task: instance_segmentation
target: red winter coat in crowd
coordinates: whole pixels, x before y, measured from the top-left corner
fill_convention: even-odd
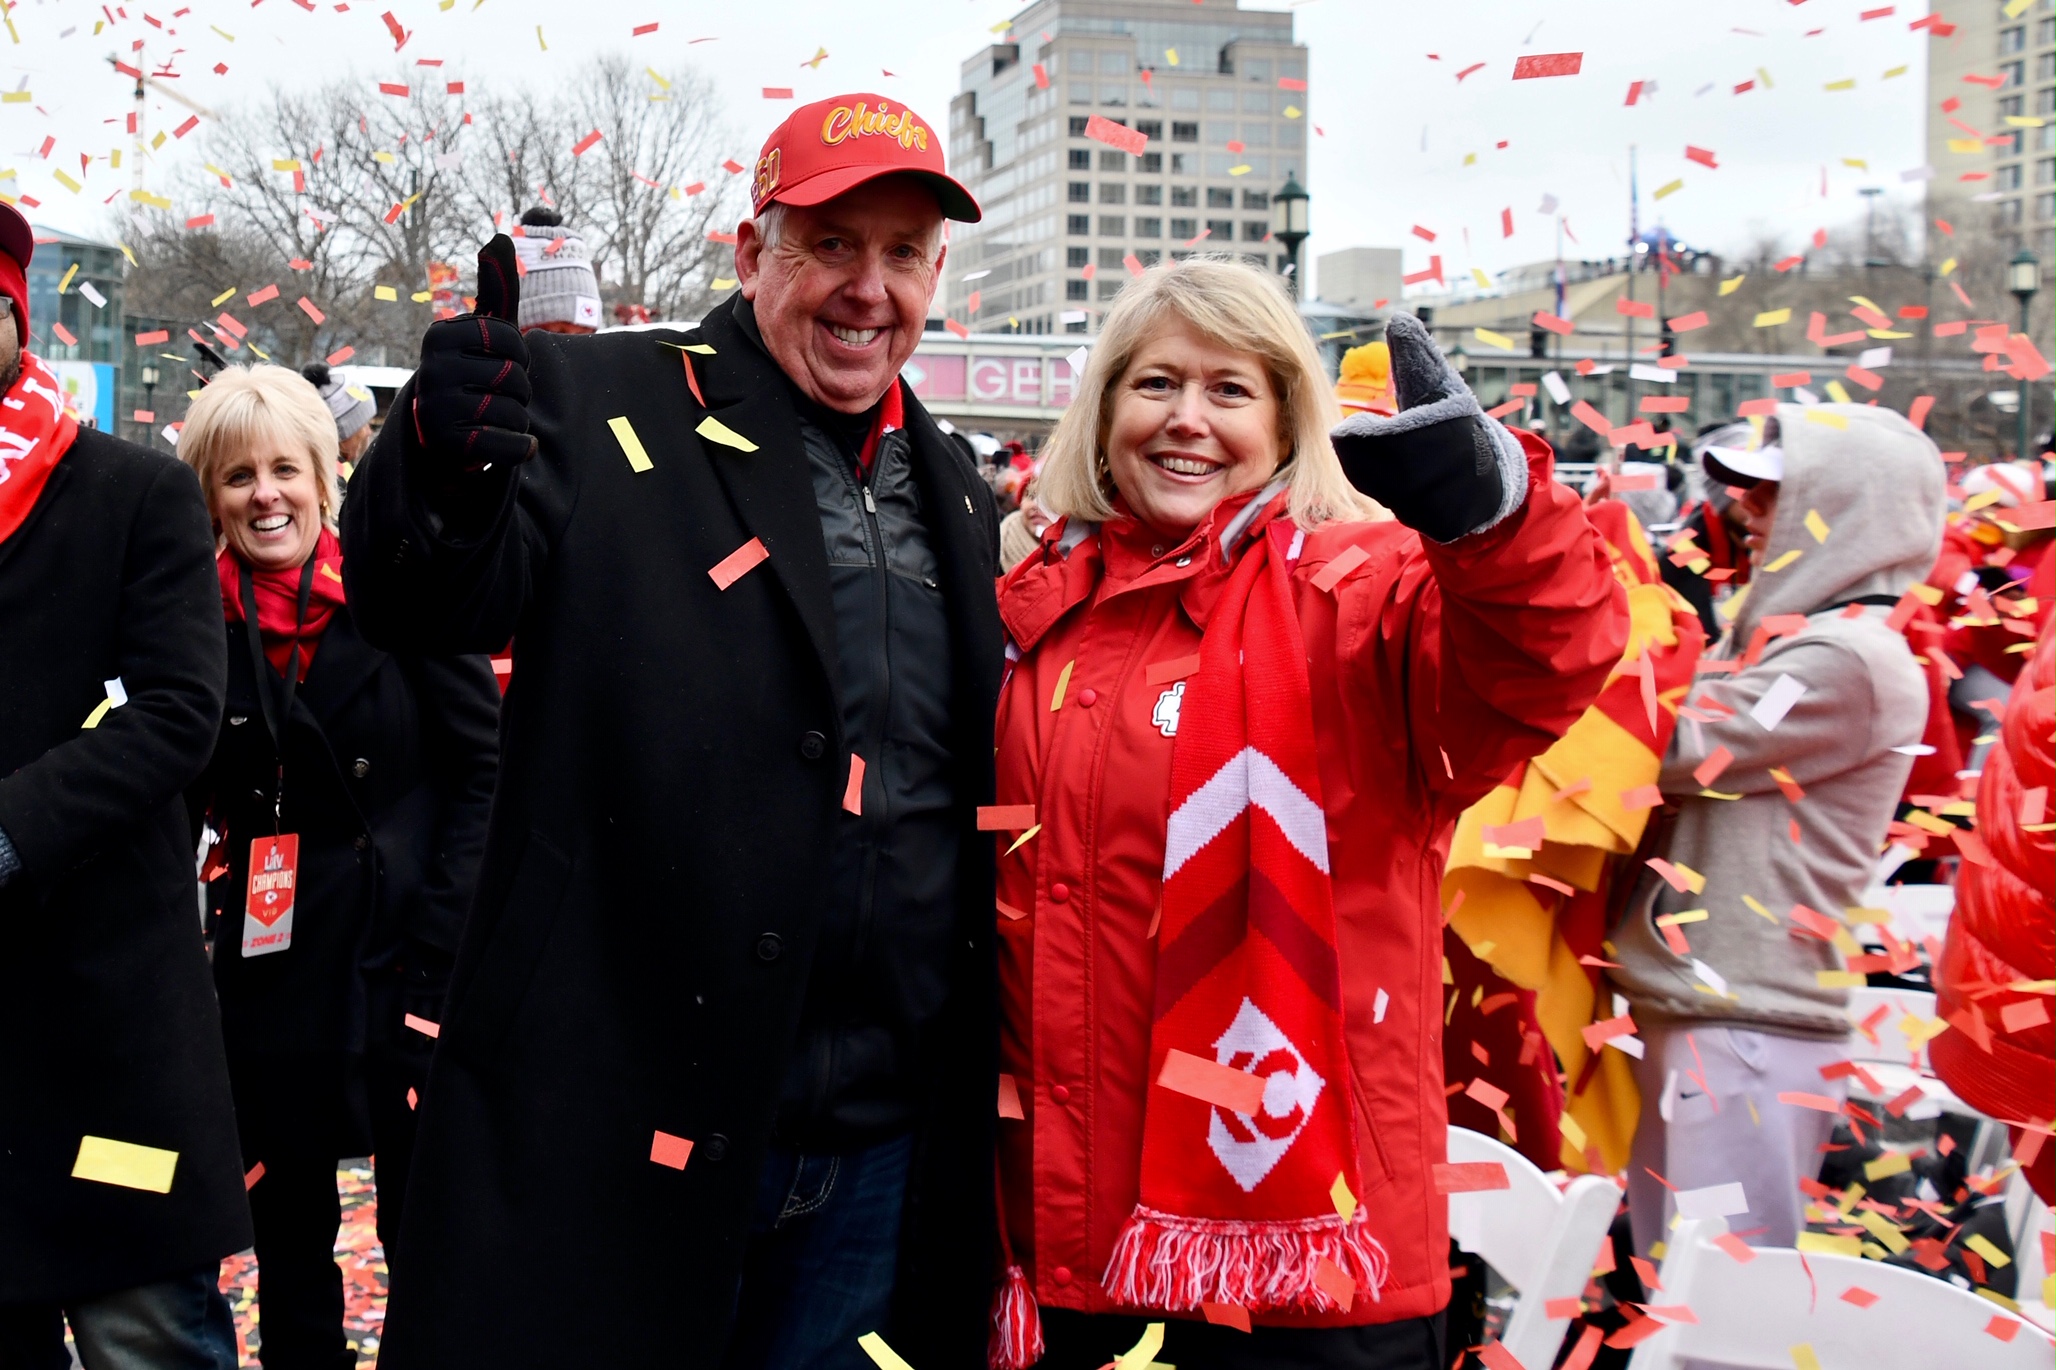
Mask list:
[[[1929,1047],[1936,1073],[1965,1101],[1995,1119],[2046,1124],[2056,1117],[2056,1024],[2052,1024],[2048,993],[2014,990],[2012,984],[2056,979],[2056,857],[2050,829],[2050,790],[2056,771],[2051,729],[2056,727],[2056,668],[2051,667],[2056,638],[2045,624],[2031,662],[2015,682],[1999,739],[1985,761],[1977,799],[1978,828],[1990,862],[1965,859],[1957,880],[1957,899],[1938,977],[1939,1008],[1952,1027]],[[2026,1173],[2044,1202],[2056,1202],[2056,1149],[2044,1138]]]
[[[1442,1055],[1444,960],[1439,888],[1454,820],[1522,760],[1545,750],[1595,698],[1624,647],[1626,602],[1576,495],[1552,479],[1547,445],[1524,435],[1532,477],[1526,505],[1493,529],[1440,545],[1395,523],[1332,523],[1308,533],[1289,580],[1307,656],[1326,827],[1365,1210],[1391,1261],[1384,1286],[1343,1314],[1257,1314],[1266,1325],[1360,1325],[1430,1315],[1449,1300],[1447,1214],[1432,1168],[1446,1159]],[[1229,501],[1180,546],[1158,542],[1134,519],[1116,519],[1062,555],[1060,523],[1001,584],[1001,615],[1019,657],[1003,690],[997,723],[999,804],[1032,805],[1041,828],[1000,859],[1002,1067],[1017,1084],[1023,1118],[1001,1122],[1001,1189],[1009,1245],[1040,1305],[1092,1313],[1119,1312],[1101,1285],[1118,1234],[1138,1205],[1157,950],[1152,938],[1163,883],[1174,733],[1209,611],[1229,578],[1217,539],[1243,501]],[[1256,546],[1269,510],[1239,547]]]

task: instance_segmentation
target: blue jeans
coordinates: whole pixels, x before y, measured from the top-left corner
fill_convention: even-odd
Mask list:
[[[767,1156],[746,1248],[731,1342],[723,1363],[727,1370],[875,1370],[856,1338],[885,1326],[894,1287],[901,1219],[913,1147],[911,1135],[845,1156],[816,1156],[775,1149]]]
[[[219,1290],[217,1268],[212,1266],[182,1277],[63,1305],[51,1304],[0,1306],[0,1370],[68,1370],[70,1359],[63,1346],[64,1322],[69,1321],[74,1344],[86,1370],[237,1370],[237,1354],[231,1310]]]

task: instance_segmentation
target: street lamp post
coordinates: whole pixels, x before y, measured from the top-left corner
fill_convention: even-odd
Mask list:
[[[1308,192],[1296,181],[1296,170],[1288,170],[1287,180],[1271,201],[1272,236],[1285,246],[1291,261],[1291,288],[1295,298],[1301,297],[1299,252],[1301,244],[1309,234]]]
[[[153,363],[146,363],[140,368],[139,378],[145,392],[145,410],[153,413],[153,422],[145,425],[145,445],[154,448],[154,390],[159,380],[159,371]]]
[[[2029,333],[2029,305],[2039,286],[2039,260],[2031,250],[2024,247],[2012,258],[2008,268],[2008,288],[2019,302],[2021,333]],[[2032,402],[2029,382],[2021,380],[2018,391],[2018,439],[2017,458],[2022,461],[2030,460]]]

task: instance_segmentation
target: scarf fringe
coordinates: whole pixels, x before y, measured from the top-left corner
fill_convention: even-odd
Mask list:
[[[1353,1277],[1358,1292],[1379,1301],[1388,1270],[1387,1252],[1369,1232],[1362,1208],[1347,1225],[1338,1215],[1292,1221],[1258,1222],[1184,1217],[1138,1206],[1117,1239],[1103,1283],[1109,1295],[1120,1305],[1166,1311],[1195,1310],[1205,1303],[1229,1304],[1254,1312],[1283,1311],[1329,1313],[1344,1310],[1315,1280],[1323,1257]]]
[[[988,1351],[989,1370],[1028,1370],[1043,1358],[1045,1347],[1038,1306],[1021,1266],[1009,1265],[994,1296],[992,1313],[993,1329]]]

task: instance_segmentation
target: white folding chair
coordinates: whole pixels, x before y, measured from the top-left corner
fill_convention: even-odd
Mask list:
[[[2023,1174],[2016,1171],[2009,1180],[2004,1197],[2005,1217],[2017,1264],[2017,1298],[2024,1316],[2046,1330],[2056,1330],[2056,1312],[2044,1298],[2044,1282],[2049,1272],[2044,1257],[2043,1234],[2051,1229],[2052,1212],[2032,1190]]]
[[[1487,1261],[1520,1295],[1500,1342],[1527,1368],[1551,1365],[1571,1319],[1549,1317],[1545,1305],[1551,1300],[1581,1296],[1620,1202],[1621,1192],[1611,1180],[1591,1175],[1580,1176],[1560,1191],[1546,1174],[1517,1152],[1491,1137],[1453,1126],[1448,1131],[1448,1156],[1451,1163],[1498,1162],[1507,1174],[1509,1189],[1458,1192],[1449,1196],[1450,1235],[1461,1247]]]
[[[1948,1282],[1862,1258],[1809,1252],[1804,1256],[1790,1248],[1756,1248],[1746,1264],[1713,1243],[1727,1229],[1723,1221],[1702,1219],[1680,1223],[1672,1233],[1652,1301],[1688,1308],[1697,1322],[1672,1322],[1636,1347],[1629,1370],[1679,1370],[1689,1362],[1704,1361],[1745,1370],[1792,1370],[1796,1345],[1809,1345],[1823,1370],[1932,1370],[1944,1366],[1975,1366],[1982,1370],[2050,1370],[2053,1342],[2039,1328]],[[1995,1318],[2014,1325],[2011,1339],[2002,1341],[1987,1330]],[[1854,1287],[1877,1297],[1853,1302],[1842,1296]]]
[[[1935,996],[1932,992],[1888,987],[1860,987],[1851,989],[1847,1014],[1853,1030],[1849,1039],[1850,1054],[1882,1087],[1875,1096],[1854,1076],[1850,1081],[1851,1095],[1881,1103],[1898,1097],[1907,1087],[1918,1084],[1925,1097],[1906,1108],[1907,1117],[1917,1120],[1948,1113],[1972,1117],[1980,1116],[1936,1077],[1912,1066],[1913,1051],[1900,1022],[1909,1013],[1925,1019],[1935,1015]],[[1887,1012],[1871,1029],[1879,1039],[1874,1046],[1858,1027],[1882,1006]]]

